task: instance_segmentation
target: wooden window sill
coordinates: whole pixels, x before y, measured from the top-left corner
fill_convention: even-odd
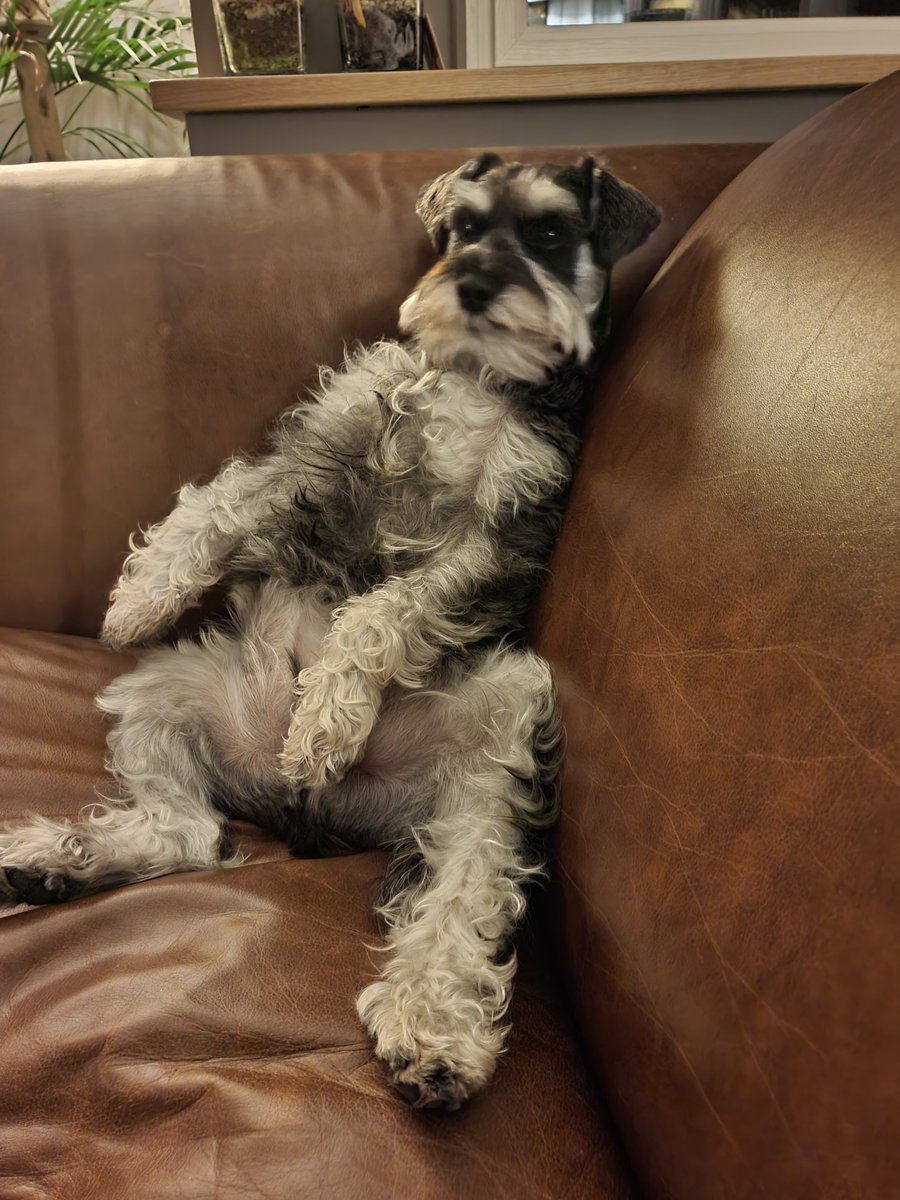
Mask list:
[[[274,76],[196,77],[151,82],[151,94],[155,110],[166,114],[436,105],[565,100],[610,97],[649,96],[857,87],[900,69],[900,55],[839,55],[771,58],[530,67],[508,67],[446,71]]]

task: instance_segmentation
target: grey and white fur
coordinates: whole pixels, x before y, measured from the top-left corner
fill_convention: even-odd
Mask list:
[[[554,821],[560,726],[548,664],[523,645],[523,622],[557,532],[578,449],[586,377],[605,308],[611,266],[653,231],[660,215],[646,197],[588,160],[572,167],[504,165],[496,155],[483,155],[424,187],[416,206],[440,256],[400,309],[404,342],[385,341],[350,352],[341,370],[322,370],[317,394],[284,415],[267,456],[230,460],[210,484],[183,486],[170,516],[134,538],[100,635],[114,649],[156,641],[216,583],[229,588],[229,616],[191,639],[148,650],[134,671],[115,680],[97,700],[110,721],[109,766],[121,794],[86,808],[78,822],[38,818],[0,833],[7,899],[43,904],[166,874],[234,865],[224,834],[228,817],[246,818],[311,844],[388,847],[393,855],[379,910],[387,930],[383,969],[358,998],[358,1012],[401,1095],[417,1106],[454,1108],[489,1081],[504,1043],[516,959],[509,939],[525,908],[525,884],[541,867],[530,834]]]

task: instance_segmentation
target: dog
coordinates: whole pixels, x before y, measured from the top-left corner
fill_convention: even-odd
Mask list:
[[[209,484],[183,486],[171,515],[132,540],[100,634],[112,649],[155,642],[216,583],[228,586],[228,618],[189,638],[148,650],[134,671],[115,680],[97,699],[111,721],[108,764],[121,795],[89,807],[77,823],[37,817],[0,835],[7,899],[43,905],[170,873],[234,865],[225,834],[228,817],[246,819],[323,848],[387,847],[392,855],[378,909],[387,934],[383,971],[358,997],[358,1012],[401,1095],[417,1108],[456,1108],[490,1080],[503,1045],[516,961],[510,938],[525,909],[525,885],[543,869],[532,835],[555,820],[561,727],[550,669],[522,640],[526,613],[548,561],[577,457],[588,373],[604,325],[612,264],[645,241],[661,219],[648,198],[587,158],[576,166],[521,166],[486,153],[424,186],[416,204],[438,258],[400,308],[401,341],[386,341],[350,351],[341,370],[322,370],[318,392],[283,416],[267,456],[232,459]]]

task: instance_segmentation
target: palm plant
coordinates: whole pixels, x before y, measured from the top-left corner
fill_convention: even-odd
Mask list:
[[[155,120],[164,120],[148,103],[149,79],[167,75],[192,73],[196,68],[192,49],[184,44],[182,37],[191,20],[153,12],[153,0],[121,3],[117,0],[68,0],[51,10],[54,24],[47,43],[47,54],[54,91],[57,97],[76,87],[82,92],[61,126],[63,138],[83,140],[102,155],[149,156],[151,152],[133,136],[117,129],[76,124],[76,117],[89,96],[99,88],[126,98],[143,107]],[[4,108],[18,103],[15,63],[21,51],[17,36],[14,2],[0,27],[0,114]],[[0,163],[26,145],[23,117],[0,145]]]

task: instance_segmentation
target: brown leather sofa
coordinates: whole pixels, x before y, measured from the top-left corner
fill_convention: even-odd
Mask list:
[[[247,825],[236,832],[253,859],[240,870],[166,878],[50,909],[7,909],[0,923],[0,1200],[275,1200],[463,1197],[625,1200],[887,1200],[898,1195],[898,706],[896,694],[896,438],[900,256],[900,75],[840,102],[773,147],[642,147],[599,154],[662,205],[664,225],[616,279],[617,336],[608,353],[564,530],[535,623],[536,643],[555,665],[568,732],[563,817],[555,836],[552,880],[523,939],[514,1033],[493,1085],[457,1115],[411,1111],[390,1089],[357,1021],[352,998],[373,971],[371,907],[382,856],[297,860]],[[131,659],[104,651],[92,640],[131,528],[162,516],[177,485],[260,441],[266,426],[346,340],[393,332],[397,305],[430,253],[412,210],[417,185],[459,159],[455,151],[346,157],[212,159],[3,168],[0,177],[0,488],[0,814],[73,814],[103,786],[103,730],[91,697]]]

